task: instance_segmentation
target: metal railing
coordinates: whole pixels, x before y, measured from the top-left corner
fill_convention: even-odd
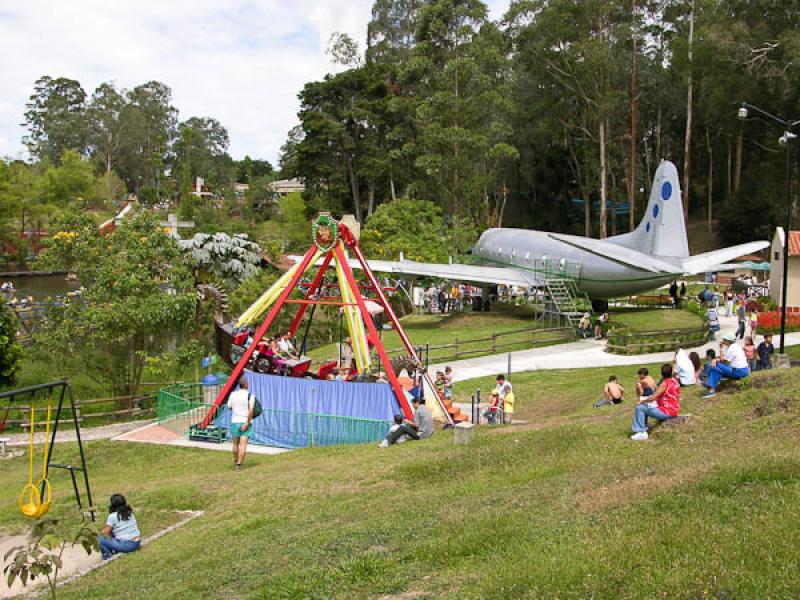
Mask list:
[[[327,414],[295,412],[264,407],[261,415],[252,422],[251,442],[280,447],[293,448],[354,444],[377,443],[385,437],[390,426],[388,421]],[[211,408],[219,386],[204,386],[200,384],[177,384],[160,390],[157,402],[157,420],[163,426],[181,435],[188,435],[190,427],[200,422]],[[231,420],[228,408],[221,408],[214,424],[226,428]]]

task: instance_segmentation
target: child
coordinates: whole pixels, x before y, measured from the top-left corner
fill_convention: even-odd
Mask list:
[[[386,439],[385,439],[379,444],[379,448],[385,448],[389,446],[389,435],[397,431],[403,425],[404,419],[402,415],[396,414],[394,417],[394,424],[390,428],[389,432]],[[408,436],[404,435],[399,437],[395,443],[402,443],[408,440]]]
[[[758,311],[755,309],[750,312],[750,324],[751,336],[754,340],[756,338],[758,323]]]
[[[745,338],[744,348],[743,346],[744,351],[750,370],[754,372],[756,365],[756,349],[752,337],[749,336]]]
[[[758,361],[757,367],[760,369],[771,369],[771,356],[775,350],[772,341],[772,334],[764,334],[764,340],[759,345],[757,349]]]
[[[434,384],[436,390],[439,396],[443,398],[444,397],[445,381],[445,374],[441,371],[436,371],[436,378]]]
[[[657,387],[654,378],[650,376],[647,368],[640,368],[637,373],[638,377],[638,380],[636,384],[636,392],[640,399],[643,397],[648,397],[654,393]]]
[[[453,376],[452,369],[450,366],[446,366],[444,374],[444,396],[445,400],[452,400]]]
[[[699,376],[701,385],[706,386],[707,377],[709,368],[713,365],[713,363],[716,358],[716,353],[714,349],[709,349],[706,351],[705,360],[702,369]]]
[[[600,400],[593,405],[595,408],[599,408],[607,404],[619,404],[623,401],[624,393],[624,388],[618,382],[616,375],[610,375],[607,383],[604,388],[604,398]]]

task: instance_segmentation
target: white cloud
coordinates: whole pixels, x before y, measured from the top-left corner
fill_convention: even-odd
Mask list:
[[[298,93],[306,82],[319,79],[332,69],[324,53],[329,37],[336,31],[346,32],[363,45],[372,0],[239,0],[223,2],[216,0],[140,0],[134,3],[93,0],[72,0],[68,2],[0,0],[0,82],[0,155],[21,156],[25,104],[37,78],[44,75],[70,77],[79,80],[89,95],[100,82],[113,81],[120,87],[131,87],[155,79],[170,85],[181,120],[193,116],[214,116],[229,129],[232,155],[238,159],[246,154],[274,161],[289,129],[297,123]],[[499,19],[509,0],[489,1],[492,17]]]

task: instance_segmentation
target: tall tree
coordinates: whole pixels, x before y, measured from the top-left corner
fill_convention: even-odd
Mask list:
[[[61,77],[55,79],[45,75],[34,83],[34,92],[26,105],[25,122],[28,132],[23,139],[31,154],[41,160],[47,159],[57,165],[65,150],[74,150],[82,154],[86,151],[88,132],[85,116],[86,104],[86,94],[78,81]]]
[[[112,83],[104,83],[97,87],[93,94],[88,107],[87,114],[90,125],[89,143],[95,158],[107,174],[111,173],[120,148],[127,123],[123,117],[127,102],[123,92],[118,91]]]

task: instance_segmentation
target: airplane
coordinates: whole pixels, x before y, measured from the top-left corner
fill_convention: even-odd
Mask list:
[[[713,271],[734,258],[761,250],[769,246],[769,241],[755,241],[691,256],[689,252],[678,173],[674,163],[663,160],[656,171],[646,211],[637,228],[631,232],[603,239],[597,239],[565,234],[513,228],[492,228],[484,231],[470,253],[480,264],[432,264],[401,259],[397,261],[368,260],[370,267],[377,272],[421,276],[481,285],[511,285],[525,288],[542,287],[549,278],[570,278],[578,290],[590,297],[595,313],[606,310],[610,298],[628,296],[652,290],[684,276]]]

